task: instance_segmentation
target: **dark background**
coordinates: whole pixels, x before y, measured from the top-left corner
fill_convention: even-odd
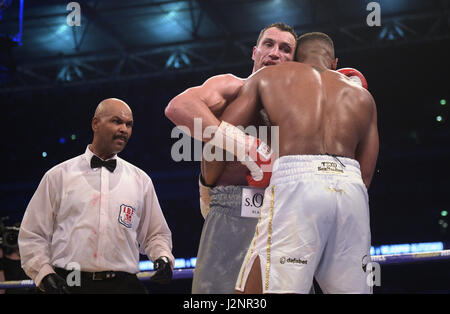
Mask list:
[[[448,245],[448,217],[441,217],[441,211],[450,209],[450,135],[448,105],[441,105],[441,99],[450,100],[448,72],[450,68],[450,10],[448,1],[378,1],[381,9],[381,26],[369,27],[366,23],[368,1],[247,0],[169,1],[81,1],[81,27],[67,27],[67,1],[24,1],[22,37],[17,36],[20,27],[19,10],[20,1],[4,1],[0,11],[0,97],[3,138],[1,147],[0,216],[9,216],[11,224],[21,219],[28,203],[44,173],[56,164],[83,153],[92,138],[90,123],[95,108],[100,101],[109,97],[121,98],[133,108],[135,125],[130,142],[120,156],[146,171],[152,178],[167,221],[172,231],[175,257],[196,257],[203,222],[198,205],[198,162],[174,162],[170,156],[171,147],[177,140],[170,137],[174,125],[164,116],[164,109],[170,99],[187,88],[200,84],[213,75],[229,72],[244,78],[250,74],[252,67],[251,52],[260,30],[270,23],[282,21],[293,26],[298,34],[310,31],[324,31],[333,38],[340,67],[358,68],[368,80],[369,88],[377,103],[380,149],[376,172],[369,192],[371,211],[372,245],[441,241]],[[375,292],[450,292],[448,262],[435,262],[403,266],[385,266],[384,285]],[[190,280],[181,280],[166,288],[152,287],[152,292],[189,293]],[[439,114],[443,121],[435,120]]]

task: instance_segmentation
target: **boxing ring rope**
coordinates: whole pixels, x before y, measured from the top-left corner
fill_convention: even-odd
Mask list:
[[[407,263],[422,262],[450,259],[450,250],[442,250],[438,251],[411,253],[376,255],[371,257],[372,262],[380,263],[380,265],[401,264]],[[25,288],[32,288],[36,286],[32,280],[24,280],[20,281],[10,281],[0,282],[0,289]],[[194,272],[194,268],[185,268],[181,269],[173,269],[173,279],[175,280],[192,278]],[[149,281],[154,271],[144,271],[137,274],[138,278],[142,281]]]
[[[428,261],[441,260],[450,259],[450,250],[442,250],[440,251],[425,252],[411,253],[395,254],[383,255],[377,255],[371,257],[372,262],[376,262],[382,265],[399,264]]]

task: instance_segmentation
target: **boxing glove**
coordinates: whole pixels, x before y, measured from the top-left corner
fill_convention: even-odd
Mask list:
[[[265,187],[269,184],[274,156],[273,152],[267,144],[256,138],[250,135],[245,134],[242,130],[222,120],[213,137],[208,143],[221,149],[229,152],[236,156],[238,161],[247,167],[249,171],[247,178],[249,185],[255,187]]]
[[[272,172],[273,153],[269,146],[265,143],[257,139],[254,141],[254,145],[250,146],[249,154],[257,167],[252,171],[248,165],[249,171],[246,176],[247,181],[249,186],[260,188],[266,187],[270,184],[270,180]],[[260,176],[262,171],[262,177]]]
[[[341,68],[343,69],[339,69],[336,71],[348,77],[349,79],[358,84],[366,89],[368,89],[368,85],[367,81],[361,72],[353,68]]]

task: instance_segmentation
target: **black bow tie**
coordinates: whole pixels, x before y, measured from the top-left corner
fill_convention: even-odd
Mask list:
[[[112,159],[105,161],[101,160],[101,159],[94,155],[93,156],[91,159],[91,161],[90,165],[92,169],[97,168],[102,167],[102,166],[106,168],[111,172],[112,172],[115,170],[117,161],[115,160],[117,159]]]

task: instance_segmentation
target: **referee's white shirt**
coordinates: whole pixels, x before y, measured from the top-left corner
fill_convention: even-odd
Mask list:
[[[52,266],[69,269],[72,262],[78,263],[82,271],[94,272],[101,271],[122,271],[132,273],[139,272],[139,253],[146,254],[152,261],[161,256],[167,256],[174,263],[171,232],[162,213],[152,181],[144,171],[116,156],[117,166],[113,173],[103,167],[92,169],[90,163],[93,154],[88,146],[84,154],[64,162],[50,169],[43,177],[27,208],[21,225],[18,239],[22,266],[25,272],[39,286],[42,278],[53,271]]]

